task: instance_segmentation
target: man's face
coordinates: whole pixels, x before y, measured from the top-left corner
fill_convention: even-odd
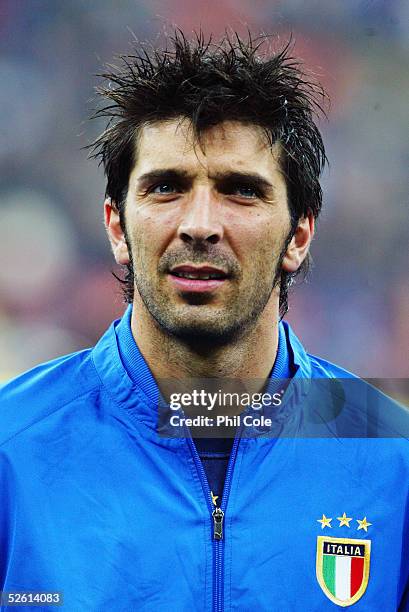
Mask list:
[[[204,132],[200,147],[195,141],[188,121],[171,120],[155,123],[142,129],[138,142],[136,162],[130,176],[128,193],[125,205],[125,216],[128,252],[133,262],[135,281],[134,309],[145,308],[165,331],[184,339],[202,338],[223,343],[253,328],[263,313],[271,318],[277,317],[279,288],[277,284],[290,230],[290,221],[285,180],[280,170],[278,144],[271,150],[260,128],[238,122],[226,122]],[[119,263],[127,263],[122,256]]]

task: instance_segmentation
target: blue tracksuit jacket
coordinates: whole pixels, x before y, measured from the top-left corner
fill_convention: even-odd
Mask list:
[[[0,586],[4,592],[63,592],[64,609],[70,612],[109,611],[167,612],[171,611],[329,611],[353,605],[354,611],[409,611],[408,595],[409,461],[407,413],[374,389],[335,366],[307,354],[287,324],[283,323],[297,369],[270,435],[255,429],[236,436],[227,472],[221,510],[215,517],[206,476],[191,438],[161,438],[156,431],[157,403],[132,381],[119,358],[115,322],[95,347],[40,366],[4,386],[0,391],[0,469],[1,491],[0,518]],[[3,603],[1,610],[16,609]],[[215,537],[221,525],[222,538]]]

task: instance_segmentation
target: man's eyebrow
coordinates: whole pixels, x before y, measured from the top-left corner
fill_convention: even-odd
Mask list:
[[[225,183],[229,184],[234,183],[242,183],[250,185],[266,190],[273,189],[275,186],[264,177],[257,173],[230,171],[226,172],[221,172],[213,173],[210,178],[215,181],[219,183]]]
[[[172,168],[168,168],[166,169],[159,169],[148,172],[143,174],[137,178],[137,182],[139,186],[149,185],[155,182],[166,181],[185,182],[192,178],[190,174],[186,171]]]

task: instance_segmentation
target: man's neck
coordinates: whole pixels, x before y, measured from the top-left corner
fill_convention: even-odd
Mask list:
[[[199,350],[192,344],[187,343],[165,332],[153,321],[149,313],[134,308],[131,323],[132,332],[138,347],[156,380],[173,378],[182,379],[186,377],[256,379],[267,379],[273,367],[277,351],[278,341],[278,320],[265,311],[255,327],[246,334],[232,342],[221,346],[207,345],[206,350]]]

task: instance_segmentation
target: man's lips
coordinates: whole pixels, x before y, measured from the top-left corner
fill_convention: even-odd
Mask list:
[[[206,265],[200,266],[184,265],[180,265],[172,268],[170,272],[169,277],[173,285],[178,289],[185,292],[206,292],[213,291],[225,283],[228,278],[228,274],[224,271],[215,267]]]

